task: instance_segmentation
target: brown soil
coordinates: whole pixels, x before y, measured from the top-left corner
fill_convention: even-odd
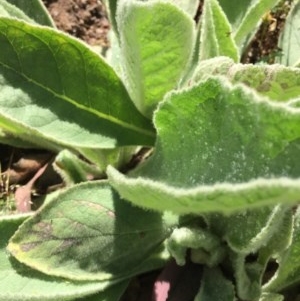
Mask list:
[[[108,46],[109,44],[107,37],[107,34],[110,27],[104,5],[99,0],[43,0],[56,24],[57,28],[81,39],[92,45]]]

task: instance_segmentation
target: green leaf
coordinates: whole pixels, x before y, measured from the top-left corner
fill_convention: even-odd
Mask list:
[[[168,239],[166,243],[168,249],[170,253],[175,260],[178,265],[184,265],[186,262],[186,253],[188,249],[191,249],[191,260],[195,263],[205,264],[208,266],[214,266],[220,263],[224,256],[224,252],[222,252],[222,248],[220,240],[214,235],[207,231],[203,229],[196,228],[190,227],[181,227],[174,230]]]
[[[11,134],[4,131],[0,128],[0,143],[3,144],[9,145],[14,147],[23,148],[37,148],[37,145],[33,143],[31,143],[27,141],[22,140],[21,137],[16,137]]]
[[[232,253],[230,257],[234,271],[235,280],[236,284],[236,288],[238,297],[242,300],[256,300],[260,297],[261,293],[261,279],[264,272],[265,266],[260,263],[256,261],[252,262],[246,262],[246,255],[237,253]]]
[[[152,145],[154,135],[151,123],[137,111],[129,97],[124,86],[111,67],[106,64],[103,59],[79,41],[55,30],[49,28],[30,25],[20,21],[0,18],[0,41],[1,45],[0,62],[0,87],[1,91],[0,104],[0,127],[13,134],[31,142],[54,149],[65,148],[96,150],[100,148],[112,148],[123,145]]]
[[[239,55],[237,47],[231,35],[232,30],[224,12],[223,11],[217,0],[206,0],[204,3],[203,12],[201,18],[201,25],[200,48],[200,60],[203,60],[219,56],[227,56],[231,58],[235,61],[239,61]]]
[[[210,301],[214,300],[223,301],[235,301],[235,291],[232,282],[225,278],[221,271],[217,268],[211,269],[205,268],[201,282],[201,286],[199,292],[193,301]]]
[[[87,181],[94,178],[103,178],[104,175],[102,171],[96,166],[89,164],[74,154],[67,150],[62,150],[56,157],[53,166],[55,170],[68,185],[74,184]]]
[[[207,217],[209,222],[210,227],[214,233],[216,233],[223,238],[223,240],[227,242],[228,246],[234,251],[238,253],[248,254],[257,252],[258,249],[266,245],[275,233],[279,230],[283,220],[285,218],[287,209],[280,205],[273,207],[261,207],[226,216],[219,214],[212,215]]]
[[[252,1],[253,3],[253,0],[247,0],[235,2],[228,0],[217,0],[224,11],[231,25],[233,30],[236,30],[241,23],[243,18],[251,4]]]
[[[51,300],[55,301],[62,300],[72,300],[75,298],[83,297],[105,289],[109,284],[109,282],[89,282],[83,283],[66,281],[66,280],[47,276],[30,269],[9,258],[6,249],[5,249],[9,239],[23,222],[25,220],[30,216],[28,215],[1,217],[0,220],[0,264],[1,268],[0,273],[0,301],[19,301],[34,300],[38,301],[43,300]],[[113,287],[116,294],[122,292],[129,281],[125,281]],[[116,301],[120,299],[117,298],[113,299],[99,299],[98,300]],[[106,295],[106,291],[102,294]]]
[[[235,64],[231,59],[224,57],[218,57],[216,58],[204,61],[199,64],[192,77],[192,82],[199,82],[200,80],[204,80],[208,78],[212,75],[224,75],[231,83],[241,83],[256,90],[260,94],[268,97],[273,100],[280,101],[287,101],[293,98],[299,97],[300,85],[300,69],[298,68],[285,67],[280,65],[263,65],[241,64]]]
[[[263,293],[260,298],[259,301],[284,301],[284,296],[279,294],[269,293]]]
[[[294,220],[294,209],[289,207],[289,210],[285,210],[284,216],[281,220],[277,229],[268,242],[264,245],[262,247],[259,251],[259,256],[258,261],[262,264],[267,265],[270,259],[279,258],[282,253],[291,245],[292,241],[293,230]]]
[[[0,0],[0,16],[3,17],[17,18],[31,23],[34,23],[34,21],[27,16],[24,12],[15,6],[9,3],[5,0]]]
[[[299,283],[300,277],[300,253],[299,255],[300,247],[300,209],[298,208],[295,216],[293,233],[292,238],[292,242],[289,248],[279,256],[277,260],[279,267],[275,275],[264,287],[264,291],[278,292],[291,286]]]
[[[217,211],[228,212],[254,207],[275,204],[279,202],[298,203],[300,187],[298,156],[300,139],[300,110],[283,103],[274,103],[267,99],[260,97],[242,85],[231,86],[224,78],[211,78],[186,90],[168,94],[155,115],[154,122],[158,132],[155,154],[139,169],[127,177],[110,167],[107,170],[110,182],[122,197],[142,207],[160,210],[171,210],[177,213],[195,213]]]
[[[168,1],[179,7],[188,14],[189,14],[191,18],[194,18],[196,14],[199,5],[199,1],[197,0],[165,0]]]
[[[122,1],[118,7],[117,20],[120,37],[122,58],[125,77],[124,78],[131,97],[141,112],[151,118],[154,109],[158,103],[162,100],[166,92],[175,88],[182,77],[191,58],[194,45],[195,31],[195,27],[192,19],[176,6],[167,2],[157,1],[146,2],[136,1]]]
[[[300,2],[295,1],[291,4],[293,5],[285,21],[284,27],[279,39],[278,47],[282,50],[282,55],[277,58],[277,62],[287,66],[291,66],[296,65],[300,66],[300,39],[299,35],[300,19]]]
[[[78,301],[120,301],[125,291],[129,284],[130,280],[131,279],[127,279],[123,281],[112,286],[110,286],[104,290],[97,293],[93,295],[82,298],[79,298],[75,300]]]
[[[50,26],[51,27],[55,27],[55,24],[43,3],[42,0],[29,0],[31,1],[25,0],[5,0],[8,2],[16,6],[17,7],[29,17],[36,21],[38,23],[42,25]]]
[[[113,283],[140,273],[161,267],[169,257],[162,244],[177,221],[177,217],[163,217],[156,213],[142,210],[130,204],[119,199],[106,182],[96,181],[79,184],[69,189],[59,195],[53,200],[49,202],[34,216],[23,224],[11,240],[8,249],[19,261],[46,274],[77,280],[109,280]]]
[[[116,35],[118,34],[117,29],[116,19],[116,15],[117,7],[119,0],[105,0],[106,7],[108,11],[110,22],[114,31]]]
[[[239,9],[232,8],[232,1],[226,0],[220,0],[221,3],[223,3],[224,10],[228,13],[230,9],[231,12],[229,13],[230,17],[229,18],[236,28],[234,31],[234,39],[238,46],[242,47],[244,42],[255,34],[255,30],[258,26],[262,19],[263,15],[276,5],[280,0],[262,0],[240,1]],[[231,2],[231,6],[227,3]]]

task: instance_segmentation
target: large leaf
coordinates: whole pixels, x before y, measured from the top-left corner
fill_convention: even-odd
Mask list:
[[[5,18],[0,18],[0,41],[1,45],[0,60],[0,126],[9,132],[24,139],[40,145],[55,148],[63,147],[88,149],[111,148],[120,145],[152,144],[154,134],[151,123],[137,111],[130,99],[123,84],[112,69],[100,57],[81,42],[64,34],[50,28],[35,26],[19,21]]]
[[[138,1],[121,1],[118,7],[117,22],[120,35],[122,59],[123,59],[124,79],[127,85],[130,94],[140,111],[151,118],[153,110],[162,99],[166,92],[175,88],[178,82],[184,74],[185,69],[188,65],[194,46],[195,31],[193,20],[181,10],[171,3],[159,1],[144,2]]]
[[[282,51],[282,55],[278,57],[276,61],[287,66],[298,65],[300,68],[300,38],[299,34],[300,20],[300,2],[295,1],[292,5],[293,5],[292,9],[290,10],[289,14],[286,19],[284,28],[280,36],[278,46]]]
[[[300,68],[295,68],[287,67],[280,65],[263,65],[241,64],[235,64],[231,59],[224,57],[218,57],[213,59],[207,60],[200,63],[194,73],[192,79],[193,82],[197,82],[206,79],[212,75],[223,75],[233,83],[242,83],[256,90],[261,95],[267,96],[273,100],[280,101],[287,101],[300,96]]]
[[[168,257],[162,244],[176,223],[176,217],[162,220],[161,215],[153,212],[145,211],[119,199],[106,182],[95,181],[90,183],[84,183],[69,189],[44,206],[36,215],[24,223],[11,240],[8,249],[20,262],[47,274],[79,280],[108,280],[112,282],[133,276],[138,273],[151,270],[162,266]]]
[[[5,249],[9,239],[28,216],[28,215],[19,216],[1,217],[0,220],[0,277],[0,301],[19,301],[34,300],[38,301],[43,300],[51,300],[55,301],[60,300],[74,300],[74,298],[84,297],[102,290],[110,283],[106,282],[96,282],[84,283],[65,281],[65,280],[47,276],[30,269],[9,258],[6,249]],[[104,296],[111,295],[110,289],[105,291],[102,296],[98,294],[98,300],[113,301],[119,300],[117,296],[119,294],[123,291],[128,281],[124,281],[112,288],[115,294],[115,298],[105,299]]]
[[[217,0],[207,0],[204,2],[203,13],[201,19],[201,25],[200,48],[200,60],[203,60],[219,56],[227,56],[237,61],[239,60],[239,56],[238,49],[231,35],[232,30],[224,12],[223,11]]]
[[[130,176],[125,176],[109,166],[108,170],[109,180],[123,197],[140,206],[160,210],[172,210],[178,213],[220,211],[227,212],[281,202],[293,203],[299,201],[300,167],[298,163],[300,140],[300,110],[283,103],[274,103],[266,98],[262,98],[242,85],[231,86],[224,78],[211,78],[183,91],[169,94],[156,113],[154,120],[158,133],[155,153],[142,167]]]
[[[55,27],[54,22],[51,17],[43,3],[42,0],[29,0],[31,1],[25,0],[5,0],[8,2],[14,5],[20,9],[22,11],[29,17],[36,21],[39,24],[48,26]]]

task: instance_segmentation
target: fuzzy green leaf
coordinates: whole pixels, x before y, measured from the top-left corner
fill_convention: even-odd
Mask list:
[[[282,290],[298,283],[300,279],[300,234],[300,212],[299,207],[295,215],[294,226],[292,237],[292,241],[290,247],[277,258],[277,260],[279,267],[276,273],[272,279],[264,287],[264,291],[278,292]]]
[[[15,6],[9,3],[5,0],[0,0],[0,16],[3,17],[17,18],[23,20],[27,22],[34,23],[34,21],[27,16],[24,12]]]
[[[262,246],[262,247],[259,251],[259,262],[267,264],[270,258],[277,258],[291,245],[292,241],[293,230],[294,222],[294,215],[293,208],[289,208],[289,209],[285,211],[284,217],[281,220],[277,229],[270,239],[267,244]]]
[[[48,26],[55,27],[54,21],[52,19],[44,4],[43,4],[42,0],[29,0],[31,1],[25,0],[5,0],[8,2],[17,7],[29,17],[34,20],[39,24]]]
[[[158,132],[155,154],[139,169],[128,177],[123,175],[111,167],[107,168],[110,182],[124,198],[140,206],[160,210],[172,210],[178,213],[190,213],[216,211],[227,212],[282,202],[295,203],[299,200],[300,182],[300,167],[298,163],[298,155],[300,144],[300,109],[291,107],[284,103],[275,103],[254,93],[242,85],[232,86],[223,78],[211,78],[186,90],[169,94],[156,113],[154,121]]]
[[[153,212],[145,211],[119,199],[106,182],[95,181],[80,184],[65,191],[49,202],[34,216],[23,224],[11,240],[8,249],[20,262],[40,271],[53,276],[60,276],[76,280],[109,280],[113,283],[142,272],[151,270],[162,266],[169,255],[165,253],[162,243],[170,233],[177,221],[176,217],[162,220],[161,215]]]
[[[214,300],[223,301],[235,301],[235,292],[234,287],[231,281],[225,278],[221,271],[217,268],[211,269],[206,268],[202,277],[200,290],[196,297],[195,297],[194,301],[210,301]]]
[[[203,60],[219,56],[227,56],[231,58],[237,62],[239,59],[239,55],[237,47],[231,35],[231,27],[227,19],[225,14],[222,9],[217,0],[208,0],[204,2],[203,13],[201,17],[201,24],[200,47],[200,60]]]
[[[238,297],[242,300],[257,300],[260,296],[262,292],[261,287],[261,282],[262,276],[264,272],[264,265],[263,265],[256,261],[252,262],[246,262],[246,255],[237,253],[232,253],[230,257],[232,267],[233,266],[236,285],[236,289]]]
[[[238,253],[248,254],[257,252],[258,249],[266,245],[271,238],[280,228],[282,221],[286,215],[286,209],[281,205],[273,207],[265,207],[257,208],[226,216],[219,214],[212,215],[207,217],[211,230],[223,238],[231,249]]]
[[[259,301],[284,301],[284,296],[279,294],[269,293],[263,293],[260,298]]]
[[[73,300],[76,298],[82,297],[99,292],[110,284],[107,282],[93,282],[87,283],[72,282],[57,278],[47,276],[28,268],[12,259],[7,254],[6,248],[9,239],[14,233],[25,219],[29,217],[28,215],[24,215],[20,216],[0,217],[0,264],[1,268],[0,273],[0,301],[20,301],[33,300],[31,301],[50,300],[56,301],[63,300]],[[128,280],[114,286],[112,289],[116,295],[121,293],[127,285]],[[115,298],[107,299],[103,299],[99,298],[98,300],[116,301],[119,300],[115,295]],[[109,288],[108,291],[105,290],[104,296],[111,294]]]
[[[193,20],[181,10],[171,3],[159,1],[144,2],[138,1],[122,1],[118,7],[117,20],[121,44],[121,50],[124,72],[124,78],[130,94],[134,102],[141,112],[147,116],[151,117],[154,109],[163,98],[165,93],[175,88],[182,76],[190,60],[194,45],[195,31]]]
[[[198,82],[206,79],[213,75],[224,75],[231,83],[242,83],[247,86],[256,90],[260,94],[269,97],[270,99],[282,102],[287,101],[300,96],[300,69],[298,68],[285,67],[281,65],[263,65],[241,64],[235,64],[231,59],[224,57],[219,57],[204,61],[199,64],[192,77],[192,82]]]
[[[293,5],[285,21],[284,27],[279,39],[278,47],[282,50],[282,55],[277,58],[276,61],[284,65],[289,66],[298,65],[296,66],[300,67],[300,38],[299,34],[300,22],[300,2],[295,1],[291,4]]]
[[[100,57],[81,42],[64,34],[50,28],[35,26],[20,21],[4,18],[0,18],[0,41],[1,45],[0,60],[0,126],[15,135],[44,147],[86,149],[113,148],[120,145],[135,145],[152,144],[154,135],[151,123],[137,111],[129,97],[124,86],[113,70]]]

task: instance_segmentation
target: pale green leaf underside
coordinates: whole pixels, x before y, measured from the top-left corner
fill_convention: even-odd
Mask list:
[[[232,58],[236,63],[239,59],[239,55],[238,50],[232,37],[231,36],[231,27],[222,9],[217,0],[209,0],[204,2],[203,13],[201,17],[201,24],[200,47],[200,51],[199,55],[200,60],[203,60],[219,56],[226,56]]]
[[[102,280],[119,281],[125,278],[129,278],[138,273],[158,268],[165,263],[164,250],[161,244],[171,232],[172,221],[163,221],[160,214],[145,211],[133,206],[127,202],[121,201],[106,182],[95,181],[88,183],[82,183],[67,190],[45,205],[41,211],[24,223],[11,240],[8,249],[19,261],[33,268],[50,275],[64,277],[77,280]]]
[[[124,72],[124,78],[130,94],[140,111],[151,118],[153,110],[162,99],[165,93],[175,88],[178,82],[182,77],[190,59],[193,49],[195,34],[195,27],[191,18],[178,8],[170,3],[159,1],[144,2],[132,1],[122,1],[118,8],[117,20],[121,44],[121,50]]]
[[[28,17],[25,13],[15,6],[9,3],[8,1],[4,0],[0,0],[0,16],[2,17],[17,18],[25,21],[34,23],[34,21]]]
[[[52,29],[30,25],[19,21],[0,18],[0,40],[1,44],[0,61],[0,87],[1,91],[0,104],[0,126],[16,135],[18,134],[32,142],[38,143],[40,139],[50,141],[49,143],[78,148],[112,148],[118,145],[152,144],[153,132],[150,122],[136,110],[120,80],[111,68],[101,58],[82,43],[73,38]]]
[[[47,276],[32,270],[14,262],[13,265],[9,258],[6,249],[5,249],[9,239],[18,228],[18,226],[29,216],[21,216],[0,218],[0,266],[0,301],[21,301],[34,300],[38,301],[43,300],[51,300],[55,301],[62,300],[74,300],[74,298],[86,296],[97,292],[104,289],[109,284],[106,282],[77,283]]]
[[[264,291],[271,291],[278,292],[282,290],[298,283],[300,279],[300,234],[300,212],[299,207],[295,215],[294,226],[292,237],[292,242],[289,248],[283,253],[281,255],[278,259],[279,268],[273,278],[264,287]]]
[[[22,11],[29,17],[36,21],[39,24],[48,26],[55,27],[54,21],[52,19],[49,13],[43,3],[42,0],[29,0],[31,1],[25,0],[7,0],[7,2],[11,3],[17,7]]]
[[[296,65],[300,66],[300,38],[299,34],[300,20],[300,2],[295,1],[292,8],[287,17],[285,23],[283,30],[279,39],[278,47],[282,50],[282,55],[275,60],[283,65],[290,66]]]
[[[125,199],[144,207],[161,210],[172,210],[178,213],[218,211],[230,212],[234,210],[283,202],[295,202],[299,200],[300,167],[298,162],[300,143],[300,110],[281,103],[274,103],[256,94],[240,85],[232,86],[223,78],[211,78],[185,91],[169,94],[156,113],[154,121],[158,132],[158,137],[154,154],[144,165],[130,176],[124,176],[112,168],[107,169],[111,183]]]
[[[261,95],[267,96],[273,100],[280,101],[287,101],[300,96],[300,68],[285,67],[281,65],[263,65],[241,64],[235,64],[231,59],[224,57],[219,57],[201,62],[195,71],[192,80],[196,82],[204,80],[213,75],[224,75],[231,83],[242,83],[256,90]]]

